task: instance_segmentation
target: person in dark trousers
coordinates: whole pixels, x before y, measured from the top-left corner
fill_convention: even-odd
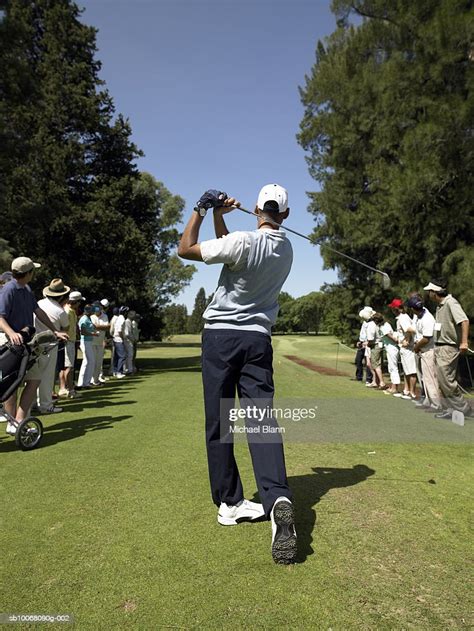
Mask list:
[[[223,265],[216,291],[204,314],[205,325],[202,338],[202,370],[206,423],[206,442],[212,498],[218,509],[218,522],[223,525],[234,525],[242,521],[254,521],[266,517],[272,521],[272,555],[275,562],[287,564],[295,562],[297,549],[293,507],[287,477],[281,434],[270,433],[271,439],[262,434],[246,432],[261,504],[245,500],[234,452],[232,437],[231,415],[237,391],[242,409],[248,404],[259,409],[272,407],[274,391],[272,359],[271,330],[278,312],[278,296],[291,268],[293,256],[291,244],[279,226],[289,213],[287,191],[277,184],[269,184],[260,189],[256,209],[258,230],[229,233],[223,216],[241,204],[218,191],[209,191],[202,196],[181,237],[178,253],[182,258]],[[213,207],[216,239],[199,243],[199,231],[207,209]],[[246,428],[251,431],[258,430],[260,426],[247,416]],[[264,419],[275,431],[278,427],[273,418]]]

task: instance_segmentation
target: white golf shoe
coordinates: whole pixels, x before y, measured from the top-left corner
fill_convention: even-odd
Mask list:
[[[297,537],[294,522],[294,510],[291,501],[287,498],[282,496],[276,500],[271,512],[272,534],[272,556],[275,563],[282,564],[291,564],[296,562],[297,546]]]
[[[255,521],[264,517],[265,513],[262,505],[244,499],[237,504],[232,506],[221,502],[218,513],[218,523],[227,526],[236,525],[241,522],[248,521]]]
[[[8,420],[6,427],[6,433],[14,436],[15,434],[16,436],[17,427],[18,426],[14,424],[9,421]]]

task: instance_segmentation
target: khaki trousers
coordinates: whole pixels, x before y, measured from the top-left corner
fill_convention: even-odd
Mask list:
[[[434,348],[422,353],[420,357],[422,376],[425,393],[425,403],[438,408],[442,407],[441,402],[441,394],[439,389],[435,356],[435,350]]]
[[[470,407],[468,403],[464,398],[459,387],[457,380],[457,371],[458,359],[460,354],[457,347],[445,346],[438,346],[434,348],[437,368],[437,375],[439,387],[443,398],[442,404],[444,408],[456,410],[465,413],[470,412]]]

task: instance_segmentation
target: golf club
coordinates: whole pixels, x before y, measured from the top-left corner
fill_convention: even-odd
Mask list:
[[[319,245],[330,250],[331,251],[356,263],[372,271],[381,275],[382,288],[388,290],[391,285],[390,278],[387,273],[372,267],[354,258],[331,247],[325,244],[319,244],[313,239],[290,228],[285,224],[283,229],[305,239],[314,245]],[[278,227],[281,225],[264,215],[257,215],[257,213],[250,211],[241,207],[235,207],[239,210],[254,217],[259,216],[264,217],[267,222]]]

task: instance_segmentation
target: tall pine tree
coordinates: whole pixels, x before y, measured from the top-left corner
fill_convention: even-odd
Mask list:
[[[175,224],[181,220],[183,200],[171,193],[151,176],[138,171],[135,160],[142,154],[132,142],[130,123],[115,112],[112,99],[99,76],[100,63],[96,58],[96,30],[80,21],[80,10],[72,0],[7,0],[0,24],[0,212],[1,236],[7,239],[15,255],[30,255],[43,263],[38,281],[45,282],[53,276],[63,276],[68,283],[90,295],[104,295],[119,302],[133,302],[143,315],[154,310],[182,289],[194,271],[193,266],[184,266],[171,254],[179,239]]]
[[[471,206],[474,159],[474,119],[471,3],[464,0],[333,0],[333,9],[338,19],[338,28],[326,41],[318,43],[315,64],[301,92],[305,110],[298,141],[307,150],[310,172],[322,189],[311,194],[310,210],[318,220],[315,235],[318,240],[389,273],[394,283],[393,292],[402,294],[420,288],[432,277],[449,271],[456,285],[455,276],[465,268],[473,233]],[[381,306],[392,293],[384,293],[368,271],[321,247],[326,265],[339,269],[345,316],[369,301]],[[359,26],[350,25],[352,16],[357,16]]]

